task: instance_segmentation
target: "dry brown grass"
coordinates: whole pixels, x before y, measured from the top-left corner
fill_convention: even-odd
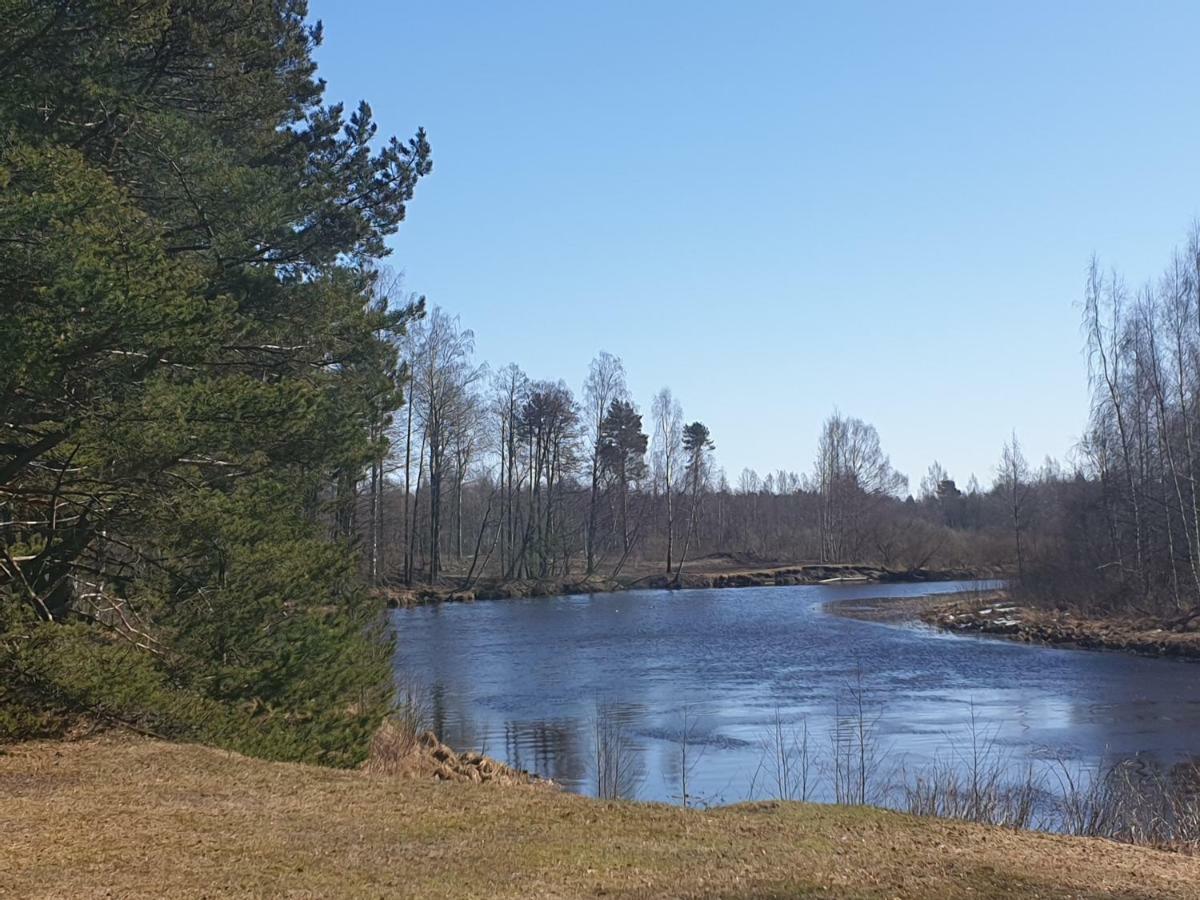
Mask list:
[[[17,898],[164,897],[575,897],[777,897],[813,895],[862,898],[1025,897],[1200,898],[1200,859],[1103,842],[1021,833],[865,809],[788,804],[756,804],[705,811],[589,800],[536,787],[436,783],[253,760],[215,749],[109,736],[75,743],[37,743],[10,747],[0,759],[0,896]]]
[[[1005,590],[939,595],[917,600],[911,608],[916,617],[931,625],[951,631],[982,634],[1022,641],[1095,650],[1116,650],[1156,657],[1173,657],[1200,660],[1200,615],[1193,613],[1165,619],[1115,614],[1107,615],[1083,615],[1066,610],[1044,609],[1019,603]],[[862,617],[881,618],[892,604],[880,601]]]
[[[482,783],[529,784],[537,780],[527,773],[513,769],[491,758],[476,752],[457,753],[439,740],[432,731],[418,732],[414,721],[394,716],[385,721],[373,737],[364,770],[367,774],[382,777]]]

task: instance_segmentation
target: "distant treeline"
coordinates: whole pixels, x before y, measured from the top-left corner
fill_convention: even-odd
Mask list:
[[[835,412],[823,423],[811,472],[778,471],[762,477],[746,468],[732,485],[717,460],[719,436],[687,415],[668,387],[659,391],[644,410],[629,395],[622,361],[603,351],[589,364],[580,397],[563,382],[533,381],[513,363],[494,370],[474,359],[472,332],[437,307],[397,340],[406,405],[390,422],[380,422],[388,447],[344,502],[340,523],[361,537],[365,572],[376,584],[469,583],[482,577],[506,579],[610,578],[652,570],[676,577],[687,561],[719,554],[737,563],[806,562],[871,563],[897,569],[935,568],[1016,569],[1030,513],[1025,493],[1060,478],[1055,464],[1031,474],[1014,439],[998,461],[996,481],[985,491],[973,478],[960,488],[936,461],[913,493],[906,477],[894,470],[873,425]],[[1013,478],[1019,485],[1015,516]]]
[[[779,471],[762,477],[747,468],[731,483],[716,457],[720,436],[688,417],[667,387],[643,411],[630,397],[621,360],[602,352],[591,363],[578,398],[563,382],[533,382],[514,364],[492,371],[473,356],[473,334],[437,308],[398,339],[408,403],[386,430],[389,448],[344,501],[347,521],[365,542],[364,567],[375,583],[594,576],[608,579],[632,568],[677,574],[686,561],[718,553],[738,562],[854,562],[904,569],[924,567],[1008,571],[1026,600],[1102,613],[1131,612],[1164,617],[1200,604],[1200,233],[1194,230],[1161,278],[1134,291],[1093,261],[1085,277],[1083,309],[1093,393],[1091,425],[1063,465],[1049,458],[1036,468],[1027,462],[1015,432],[1000,450],[991,483],[983,489],[973,475],[960,485],[935,461],[915,489],[893,469],[874,426],[836,412],[824,422],[809,472]]]

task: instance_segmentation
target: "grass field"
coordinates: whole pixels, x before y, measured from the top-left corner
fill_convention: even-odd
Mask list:
[[[104,737],[69,743],[29,743],[0,749],[0,898],[178,897],[768,897],[823,896],[875,898],[1010,897],[1200,898],[1200,859],[1099,841],[1006,831],[867,809],[796,804],[752,804],[705,811],[584,799],[540,786],[445,784],[254,760],[209,748],[122,737]]]

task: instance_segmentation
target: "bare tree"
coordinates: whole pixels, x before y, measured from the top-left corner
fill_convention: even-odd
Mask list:
[[[452,409],[448,424],[449,442],[453,467],[454,507],[454,553],[456,560],[461,561],[463,557],[464,522],[463,517],[464,489],[473,465],[484,447],[486,434],[483,424],[485,416],[485,403],[475,384],[485,378],[486,366],[471,370],[469,380],[458,386],[459,400]]]
[[[586,575],[594,574],[597,562],[596,554],[604,471],[602,456],[604,420],[614,400],[628,401],[624,369],[620,359],[602,351],[591,363],[584,387],[584,423],[589,446],[588,470],[589,480],[588,522],[585,537]]]
[[[670,573],[672,569],[674,538],[674,500],[679,456],[682,451],[682,439],[683,417],[681,407],[668,388],[664,387],[655,395],[652,405],[653,432],[652,457],[654,466],[655,484],[662,490],[665,501],[666,515],[665,529],[666,543],[665,572]]]
[[[387,371],[388,386],[372,402],[369,436],[374,450],[368,478],[368,494],[369,510],[367,530],[367,549],[368,577],[372,584],[379,585],[385,571],[384,506],[389,451],[389,432],[395,425],[388,410],[392,396],[412,409],[411,398],[407,396],[410,372],[406,354],[408,347],[407,328],[385,335],[376,335],[382,340],[387,339],[398,351],[399,365]],[[371,273],[372,280],[370,306],[375,311],[402,310],[405,320],[418,321],[424,314],[424,298],[411,295],[401,301],[403,282],[399,274],[387,268],[380,268]]]
[[[530,391],[529,378],[514,364],[510,364],[497,372],[492,381],[492,411],[497,424],[498,477],[501,497],[500,567],[506,578],[520,577],[524,558],[517,554],[517,535],[522,532],[520,507],[524,478],[519,438],[521,412],[524,407]]]
[[[435,307],[426,324],[419,332],[414,365],[414,401],[428,464],[429,504],[428,527],[428,579],[431,583],[438,578],[442,565],[442,523],[444,482],[450,463],[453,429],[465,416],[464,411],[474,405],[473,390],[486,371],[471,361],[474,343],[474,333],[461,327],[458,319]]]
[[[1123,355],[1122,351],[1124,306],[1126,298],[1125,286],[1115,274],[1108,281],[1101,274],[1098,261],[1094,256],[1089,267],[1085,297],[1085,318],[1092,378],[1103,385],[1104,393],[1097,396],[1096,412],[1102,416],[1111,411],[1119,440],[1122,467],[1128,492],[1128,501],[1132,510],[1135,535],[1135,573],[1145,592],[1145,568],[1143,562],[1143,538],[1141,504],[1135,480],[1134,445],[1126,398],[1121,389]],[[1105,310],[1110,323],[1105,322]]]
[[[936,499],[939,495],[939,486],[950,479],[947,473],[938,461],[934,460],[920,484],[919,495],[920,499],[925,500]]]
[[[878,507],[879,499],[898,495],[908,488],[906,477],[894,471],[887,455],[883,452],[878,433],[874,427],[857,418],[845,417],[836,412],[824,422],[818,446],[814,480],[820,501],[821,560],[829,562],[857,561],[863,550],[870,511]]]
[[[537,575],[543,578],[552,571],[556,561],[565,555],[561,543],[562,529],[557,527],[556,513],[559,506],[562,480],[571,472],[576,460],[578,431],[578,415],[572,395],[564,383],[540,383],[534,384],[522,410],[520,425],[527,444],[529,467],[529,510],[524,547],[531,548],[538,562]]]
[[[1005,442],[998,471],[997,483],[1006,500],[1014,541],[1019,580],[1024,580],[1025,568],[1022,540],[1027,523],[1028,513],[1030,472],[1014,430],[1009,442]]]

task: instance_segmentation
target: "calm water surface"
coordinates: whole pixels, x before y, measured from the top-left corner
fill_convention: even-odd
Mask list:
[[[1165,763],[1200,753],[1200,664],[1043,647],[941,633],[922,626],[884,624],[839,618],[822,609],[831,600],[911,596],[968,589],[967,583],[942,583],[651,591],[420,607],[393,613],[399,639],[398,678],[422,691],[437,731],[452,747],[477,749],[586,793],[594,793],[596,718],[617,717],[639,772],[638,799],[678,800],[681,732],[688,732],[689,794],[711,804],[771,796],[774,790],[763,770],[764,742],[779,717],[790,734],[807,730],[814,758],[811,797],[829,800],[833,778],[824,763],[836,719],[860,684],[878,753],[880,780],[937,760],[958,761],[972,731],[988,738],[1013,769],[1063,760],[1082,767],[1109,757],[1148,754]]]

